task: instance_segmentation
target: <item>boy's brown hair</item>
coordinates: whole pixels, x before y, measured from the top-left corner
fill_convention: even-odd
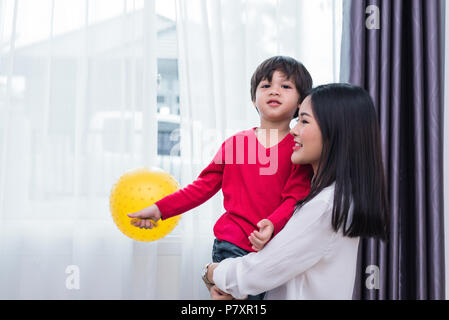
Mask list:
[[[311,75],[302,63],[293,58],[284,56],[274,56],[264,61],[258,66],[251,79],[251,98],[254,103],[256,99],[256,93],[257,87],[262,80],[266,79],[271,82],[274,71],[280,71],[290,80],[294,82],[299,95],[299,99],[298,104],[302,103],[308,92],[312,89],[313,83]],[[298,111],[294,115],[295,119],[298,115]]]

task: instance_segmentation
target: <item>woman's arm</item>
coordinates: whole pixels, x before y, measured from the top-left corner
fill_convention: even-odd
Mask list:
[[[331,225],[332,205],[327,199],[313,199],[292,217],[283,230],[262,250],[256,253],[251,253],[243,257],[226,259],[217,265],[211,265],[209,272],[209,277],[219,289],[241,300],[247,295],[256,295],[280,286],[317,263],[327,252],[336,235]]]

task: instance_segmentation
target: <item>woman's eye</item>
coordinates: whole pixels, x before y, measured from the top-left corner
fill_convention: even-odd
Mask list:
[[[301,123],[306,124],[309,122],[305,120],[301,120]]]

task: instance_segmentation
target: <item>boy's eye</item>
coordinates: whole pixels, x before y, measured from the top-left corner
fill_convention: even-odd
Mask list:
[[[292,87],[289,85],[282,85],[282,87],[286,89],[290,89]]]
[[[263,84],[265,85],[261,85],[261,88],[268,88],[271,86],[268,84]]]

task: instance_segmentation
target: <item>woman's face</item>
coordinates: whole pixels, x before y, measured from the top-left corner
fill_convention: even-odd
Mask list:
[[[299,114],[298,123],[291,129],[290,133],[294,136],[295,144],[291,158],[291,161],[295,164],[312,164],[315,175],[322,152],[322,134],[314,115],[312,108],[311,100],[310,96],[307,96],[299,108]]]

